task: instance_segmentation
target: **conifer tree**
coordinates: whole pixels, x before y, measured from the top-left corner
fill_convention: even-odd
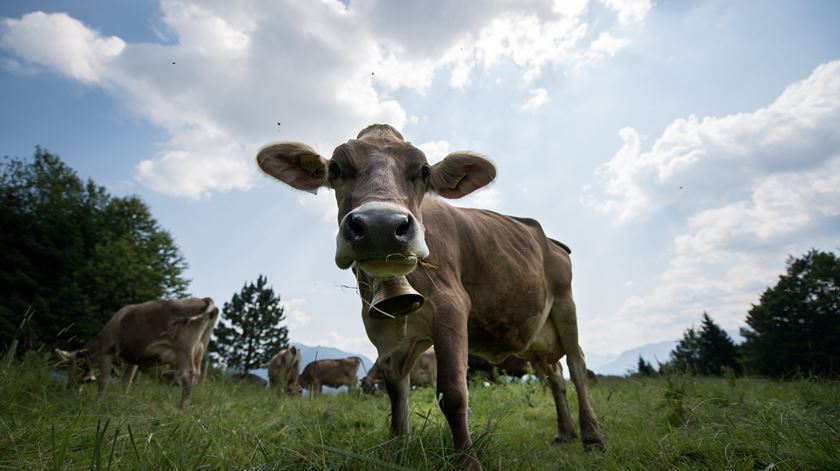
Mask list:
[[[674,370],[690,374],[719,376],[723,374],[724,369],[728,368],[739,373],[741,369],[737,355],[738,351],[736,346],[728,334],[715,323],[708,314],[704,311],[699,331],[692,327],[687,330],[671,354],[671,361],[669,367]]]
[[[228,367],[246,372],[270,360],[276,352],[288,346],[288,328],[282,324],[285,318],[279,295],[275,294],[273,288],[268,285],[267,278],[261,274],[255,283],[246,283],[239,293],[235,293],[230,301],[224,304],[221,317],[214,331],[215,338],[210,347],[216,360],[220,360]]]
[[[637,374],[641,376],[656,376],[656,371],[651,364],[652,363],[647,362],[640,354],[637,365]]]

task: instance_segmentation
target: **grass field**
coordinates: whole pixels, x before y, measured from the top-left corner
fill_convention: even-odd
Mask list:
[[[95,403],[95,387],[88,387],[78,397],[68,393],[60,383],[48,376],[52,364],[44,357],[30,355],[0,375],[0,469],[243,469],[266,470],[305,469],[451,469],[450,433],[429,388],[413,392],[410,402],[411,435],[404,438],[389,438],[387,397],[346,394],[311,398],[278,396],[258,388],[208,378],[196,387],[190,407],[184,413],[177,409],[180,390],[143,375],[127,396],[115,380],[104,402]],[[477,454],[487,469],[767,469],[840,469],[840,383],[809,380],[781,382],[749,378],[725,379],[675,377],[642,379],[604,378],[589,390],[607,440],[607,452],[584,452],[580,443],[553,445],[554,409],[549,391],[538,384],[472,384],[470,392],[470,422]],[[576,418],[574,389],[569,382],[569,403]]]

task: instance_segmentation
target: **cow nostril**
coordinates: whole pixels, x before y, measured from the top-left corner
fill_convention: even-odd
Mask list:
[[[395,229],[395,235],[399,238],[405,237],[408,233],[411,227],[411,219],[405,216],[405,219],[398,223]]]
[[[351,215],[347,222],[347,230],[348,234],[352,240],[358,240],[362,238],[365,233],[364,226],[356,215]]]

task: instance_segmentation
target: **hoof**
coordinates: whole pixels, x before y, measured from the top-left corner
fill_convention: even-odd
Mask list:
[[[569,443],[575,440],[577,437],[576,433],[574,431],[559,433],[555,436],[553,440],[555,444],[560,444]]]
[[[454,462],[455,468],[461,470],[478,471],[482,471],[483,469],[482,465],[474,455],[470,454],[461,454]]]
[[[598,451],[602,452],[605,451],[605,442],[603,436],[599,433],[596,435],[594,434],[590,436],[584,436],[582,440],[585,451]]]

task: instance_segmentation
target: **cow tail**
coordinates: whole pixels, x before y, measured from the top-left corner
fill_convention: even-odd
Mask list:
[[[215,320],[218,315],[218,309],[211,298],[204,298],[204,300],[207,304],[203,312],[199,314],[191,316],[178,318],[171,321],[171,325],[178,326],[201,320],[206,318],[210,320]]]

